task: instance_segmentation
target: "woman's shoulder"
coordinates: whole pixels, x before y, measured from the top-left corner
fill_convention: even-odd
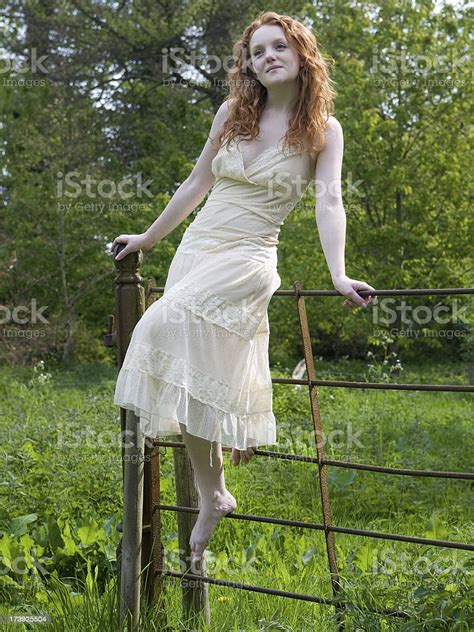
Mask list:
[[[337,149],[343,146],[343,131],[341,123],[333,116],[329,116],[326,122],[326,126],[324,136],[324,145],[321,150],[328,149],[328,151],[332,151],[333,149]]]
[[[335,116],[332,115],[328,117],[327,124],[327,128],[331,130],[332,131],[338,132],[342,132],[342,126],[341,124]]]

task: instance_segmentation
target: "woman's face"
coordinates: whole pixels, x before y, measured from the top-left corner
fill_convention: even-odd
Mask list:
[[[253,33],[250,42],[250,57],[249,64],[259,81],[266,87],[295,80],[298,76],[300,71],[300,61],[298,53],[290,44],[286,37],[284,30],[279,25],[263,25]]]

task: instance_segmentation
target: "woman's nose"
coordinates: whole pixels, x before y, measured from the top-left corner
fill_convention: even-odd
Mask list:
[[[271,49],[265,54],[265,58],[267,62],[272,61],[274,61],[276,58],[274,53]]]

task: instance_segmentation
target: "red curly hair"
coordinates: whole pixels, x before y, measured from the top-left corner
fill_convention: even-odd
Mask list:
[[[250,66],[250,41],[253,34],[259,27],[269,24],[281,26],[290,44],[294,47],[298,54],[302,63],[302,70],[298,78],[299,84],[299,93],[284,140],[287,147],[296,147],[296,151],[303,151],[305,138],[307,142],[307,148],[310,153],[319,152],[325,145],[325,132],[328,117],[333,114],[334,108],[333,101],[336,93],[333,87],[334,82],[329,78],[329,66],[333,64],[334,60],[321,54],[315,35],[304,25],[289,16],[267,11],[260,14],[244,31],[241,39],[233,45],[233,55],[236,62],[226,75],[231,89],[227,98],[229,102],[229,113],[218,139],[220,145],[229,144],[234,138],[247,136],[247,140],[252,140],[258,136],[259,128],[258,122],[266,101],[267,90],[256,78]]]

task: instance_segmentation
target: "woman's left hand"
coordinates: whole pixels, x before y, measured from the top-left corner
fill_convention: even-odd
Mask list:
[[[345,275],[333,279],[333,284],[336,290],[346,297],[343,306],[352,308],[358,306],[365,307],[371,303],[374,304],[377,302],[377,298],[374,296],[361,297],[357,292],[360,290],[371,290],[375,291],[375,288],[374,288],[365,282],[352,279]]]

